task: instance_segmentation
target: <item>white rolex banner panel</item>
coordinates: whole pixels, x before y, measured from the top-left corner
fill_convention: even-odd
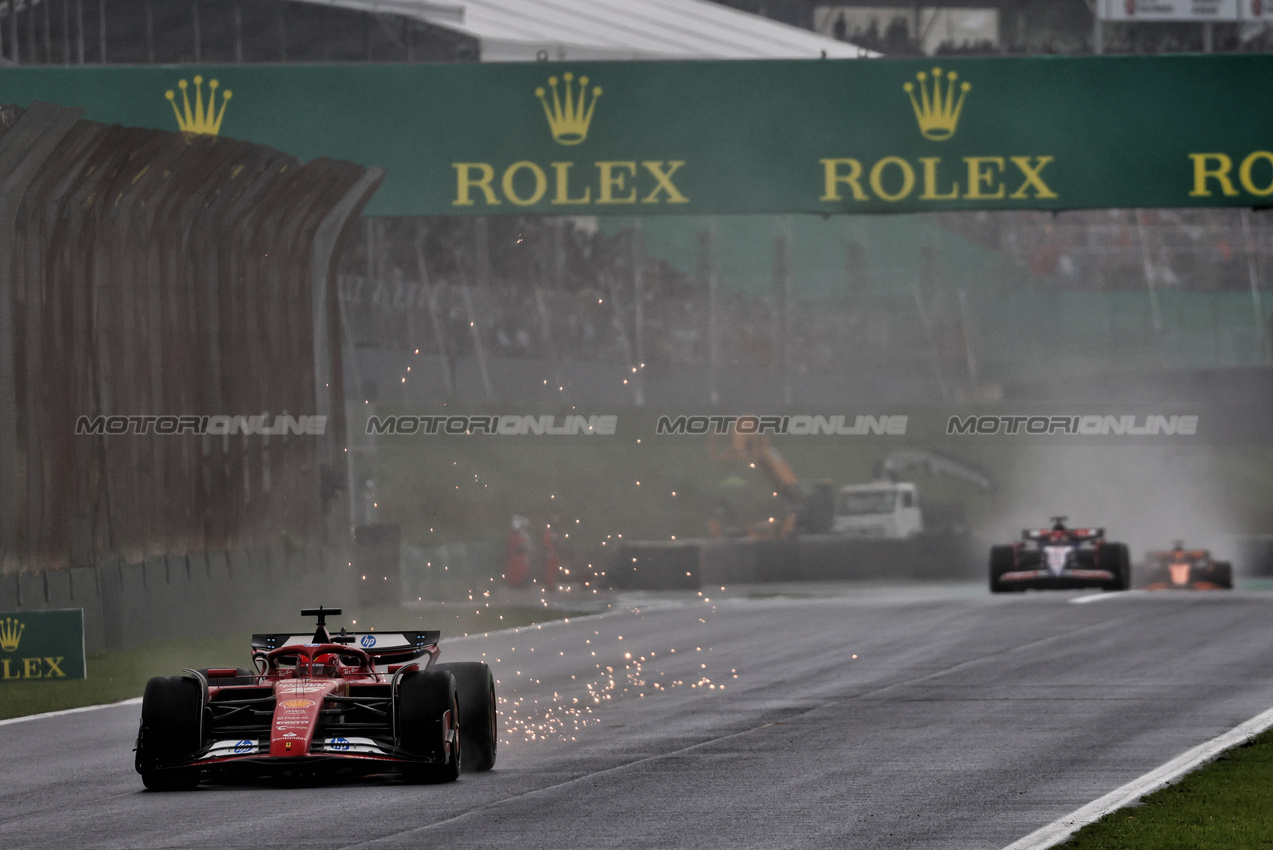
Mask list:
[[[1100,6],[1103,19],[1118,21],[1154,21],[1231,22],[1239,19],[1240,6],[1250,8],[1252,0],[1101,0]],[[1257,5],[1261,5],[1260,0],[1256,0]]]

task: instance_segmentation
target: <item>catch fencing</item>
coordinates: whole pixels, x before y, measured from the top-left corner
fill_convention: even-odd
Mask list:
[[[271,148],[229,139],[81,121],[80,110],[35,103],[28,109],[0,109],[0,505],[0,573],[35,572],[218,550],[234,551],[278,544],[321,545],[343,477],[345,434],[338,301],[333,275],[348,229],[383,178],[381,171],[327,158],[305,163]],[[324,435],[76,434],[77,419],[87,416],[260,416],[326,416]]]

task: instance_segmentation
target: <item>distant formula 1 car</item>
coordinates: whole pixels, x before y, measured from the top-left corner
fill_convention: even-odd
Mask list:
[[[1171,550],[1149,551],[1139,569],[1142,589],[1189,589],[1202,590],[1233,589],[1233,571],[1230,562],[1214,560],[1207,549],[1184,549],[1182,541],[1177,541]]]
[[[314,634],[257,634],[251,639],[255,672],[235,668],[187,669],[184,676],[151,678],[144,692],[134,766],[150,790],[188,790],[203,781],[225,777],[301,779],[395,773],[412,782],[451,782],[462,770],[491,770],[496,759],[497,713],[493,676],[485,663],[438,664],[440,631],[328,632],[325,619],[342,611],[321,608],[301,610],[302,616],[318,617]]]
[[[1065,517],[1054,517],[1051,529],[1023,530],[1021,542],[991,548],[989,567],[990,590],[994,593],[1021,591],[1031,588],[1058,589],[1097,587],[1109,590],[1125,590],[1130,587],[1131,573],[1129,550],[1125,544],[1105,541],[1104,528],[1066,528]]]

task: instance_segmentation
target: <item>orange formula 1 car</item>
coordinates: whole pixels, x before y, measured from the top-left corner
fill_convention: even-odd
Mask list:
[[[1183,589],[1204,590],[1233,589],[1233,571],[1230,563],[1213,559],[1209,551],[1204,549],[1184,549],[1182,541],[1177,541],[1171,550],[1148,551],[1139,570],[1142,588],[1155,590],[1166,589]]]

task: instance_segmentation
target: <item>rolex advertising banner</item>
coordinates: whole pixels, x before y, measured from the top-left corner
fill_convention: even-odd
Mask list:
[[[15,681],[85,679],[86,675],[83,620],[82,608],[35,612],[0,613],[0,690],[4,683]]]
[[[369,215],[522,214],[601,215],[772,213],[876,213],[971,209],[1046,209],[1268,205],[1273,190],[1273,55],[1191,56],[570,63],[13,68],[0,72],[0,102],[26,106],[35,99],[84,108],[90,120],[228,136],[279,148],[305,160],[327,155],[383,168],[388,176],[365,212]]]
[[[1234,21],[1238,19],[1241,8],[1248,6],[1251,0],[1099,0],[1098,9],[1101,17],[1108,20],[1129,21]]]
[[[1097,8],[1100,18],[1113,21],[1138,22],[1172,21],[1185,22],[1221,22],[1256,21],[1269,17],[1271,0],[1098,0]]]

